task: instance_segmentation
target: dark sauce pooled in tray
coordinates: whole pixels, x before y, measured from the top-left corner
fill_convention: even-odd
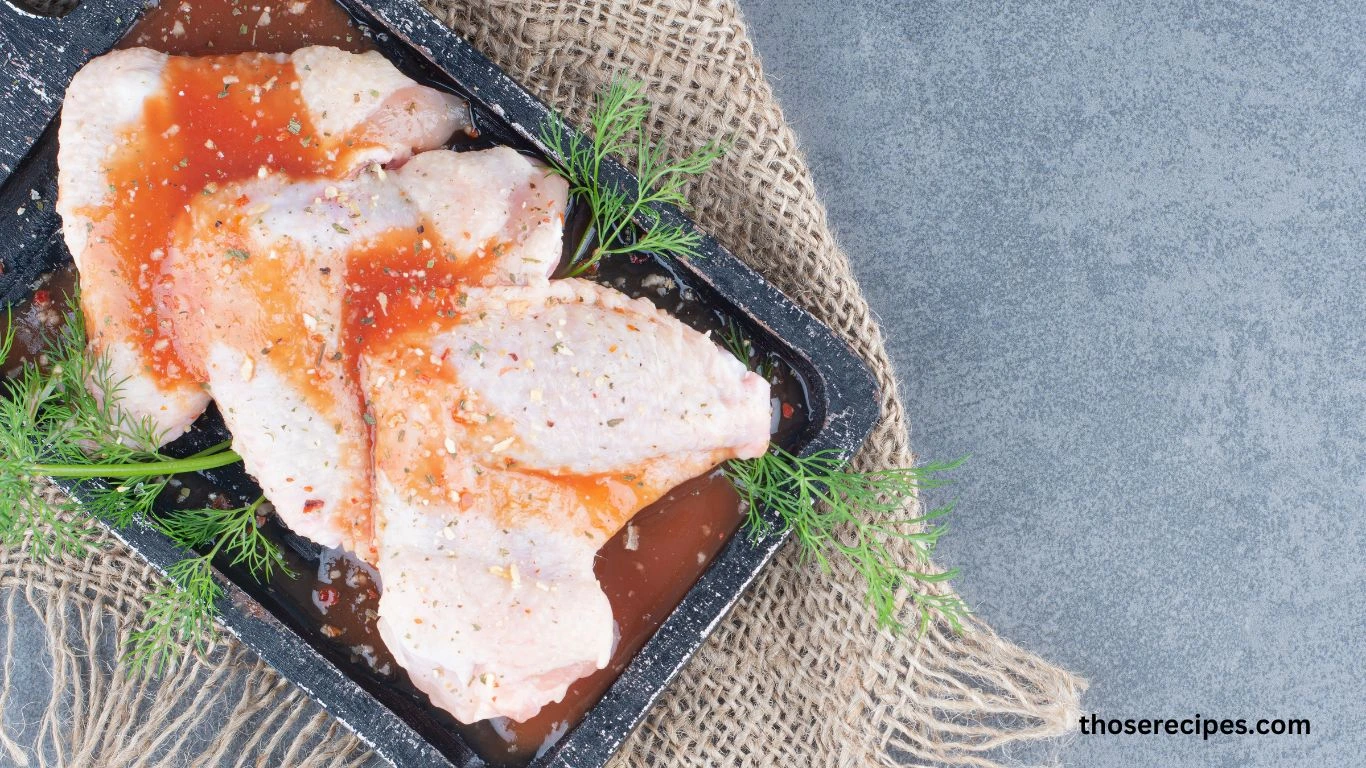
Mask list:
[[[284,542],[288,564],[297,578],[278,576],[265,586],[223,561],[215,565],[358,683],[410,722],[427,739],[452,757],[461,752],[451,736],[456,733],[491,765],[523,765],[542,753],[584,716],[679,602],[742,522],[738,498],[724,477],[716,470],[679,486],[643,511],[599,550],[595,571],[611,603],[619,639],[608,667],[575,683],[562,702],[550,704],[529,721],[519,723],[500,718],[466,726],[433,706],[396,665],[378,637],[374,624],[380,586],[369,567],[339,552],[320,552],[316,545],[289,532],[269,515],[263,526],[273,539]],[[374,47],[370,34],[330,0],[267,2],[243,0],[164,0],[131,31],[120,47],[145,46],[171,53],[198,55],[251,51],[286,52],[317,43],[360,52]],[[716,310],[708,295],[699,295],[669,263],[650,258],[613,257],[591,278],[634,296],[643,296],[699,331],[721,332],[731,321]],[[59,319],[61,302],[75,284],[74,270],[69,267],[44,277],[32,299],[14,308],[18,337],[14,357],[30,354],[39,345],[40,328]],[[259,490],[239,465],[183,479],[166,503],[180,506],[242,503],[255,498]],[[775,440],[785,442],[808,426],[804,383],[779,359],[760,349],[773,364]],[[226,432],[212,407],[191,433],[166,450],[189,452],[219,440]],[[485,138],[457,136],[455,149],[487,146],[491,137],[508,136],[507,130],[476,110],[474,117]],[[566,251],[576,244],[585,226],[585,212],[571,207],[566,224]],[[409,72],[427,82],[441,83],[432,73]],[[11,374],[17,361],[11,358],[4,368]]]

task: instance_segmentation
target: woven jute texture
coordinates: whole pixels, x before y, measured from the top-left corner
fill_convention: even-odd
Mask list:
[[[961,637],[935,625],[921,640],[877,632],[862,601],[863,584],[847,566],[824,575],[788,550],[763,575],[621,750],[616,765],[760,766],[997,765],[1016,761],[1027,742],[1065,734],[1077,720],[1083,681],[1006,642],[976,618]],[[881,386],[882,419],[857,460],[860,467],[906,466],[913,462],[904,413],[882,339],[831,231],[800,152],[765,79],[735,4],[682,0],[433,2],[428,7],[514,76],[577,122],[595,94],[618,72],[644,81],[653,106],[653,135],[680,153],[719,137],[734,142],[727,155],[689,190],[700,224],[841,335],[873,369]],[[0,594],[6,646],[1,704],[0,763],[76,766],[177,765],[343,766],[368,764],[374,756],[316,705],[230,638],[155,681],[130,678],[117,668],[115,648],[134,624],[158,575],[118,542],[106,537],[95,561],[34,563],[20,550],[0,552]],[[16,648],[16,626],[29,622],[47,628],[39,649]],[[40,696],[26,695],[25,680],[51,681]]]

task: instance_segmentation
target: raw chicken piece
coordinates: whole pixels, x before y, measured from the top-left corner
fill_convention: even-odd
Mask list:
[[[759,455],[769,443],[768,385],[713,343],[648,304],[585,281],[548,279],[561,251],[565,182],[508,148],[461,154],[430,149],[458,128],[453,99],[408,81],[377,56],[307,48],[291,57],[255,55],[189,60],[130,50],[98,59],[72,81],[61,131],[59,210],[82,280],[93,348],[109,355],[126,386],[124,403],[174,437],[198,415],[210,395],[219,403],[244,459],[289,527],[323,544],[347,547],[380,566],[384,582],[379,629],[396,658],[437,705],[468,722],[499,715],[525,720],[609,659],[615,636],[611,608],[593,573],[595,553],[634,513],[681,482],[729,458]]]
[[[207,395],[176,354],[164,319],[154,317],[149,294],[155,262],[164,256],[175,217],[204,189],[257,175],[264,168],[340,179],[363,165],[404,161],[414,152],[442,145],[468,120],[458,99],[408,80],[377,53],[355,54],[314,46],[288,56],[258,54],[197,58],[170,57],[144,48],[116,51],[92,60],[73,79],[67,91],[59,133],[59,208],[65,239],[82,277],[82,302],[94,351],[106,354],[125,409],[133,421],[152,420],[161,442],[168,442],[186,430],[208,403]]]
[[[160,316],[170,320],[179,353],[217,403],[245,465],[290,529],[327,547],[343,546],[370,560],[370,447],[353,360],[348,359],[344,304],[348,282],[348,254],[382,243],[413,242],[420,226],[416,209],[394,186],[366,173],[356,180],[336,183],[326,180],[295,182],[275,177],[228,186],[195,202],[179,223],[172,249],[162,262],[154,296]]]
[[[298,50],[289,56],[300,85],[300,94],[321,142],[332,150],[340,150],[339,162],[348,170],[370,163],[403,162],[415,152],[441,147],[458,131],[470,127],[464,103],[452,95],[418,84],[399,72],[383,55],[375,51],[355,54],[330,47],[313,46]]]
[[[481,282],[486,285],[544,283],[560,261],[567,182],[543,166],[505,146],[482,151],[461,153],[441,149],[420,154],[402,168],[398,175],[398,184],[420,208],[440,238],[443,251],[465,264],[483,263]]]
[[[464,723],[500,715],[524,721],[549,702],[561,699],[572,682],[607,663],[615,633],[610,606],[593,573],[595,553],[634,513],[683,481],[729,458],[759,456],[769,444],[769,385],[714,343],[648,304],[587,281],[561,280],[545,286],[470,290],[463,311],[436,334],[395,336],[389,346],[369,346],[362,355],[362,381],[374,418],[378,565],[384,576],[378,627],[386,644],[420,689]]]
[[[113,139],[134,130],[143,118],[144,102],[162,90],[166,55],[146,49],[131,49],[96,58],[75,75],[66,95],[59,132],[58,195],[56,207],[62,218],[64,240],[83,279],[81,301],[91,348],[105,356],[112,383],[117,383],[120,406],[131,423],[148,423],[161,442],[169,442],[184,432],[209,403],[208,394],[163,353],[159,370],[152,370],[159,351],[148,347],[147,338],[158,329],[151,303],[141,300],[147,287],[143,273],[127,258],[146,259],[149,253],[125,254],[111,241],[119,202],[108,165],[118,156],[121,144]]]
[[[455,310],[469,278],[546,284],[546,263],[557,259],[566,193],[565,183],[510,149],[461,154],[439,151],[420,155],[396,173],[363,173],[354,180],[290,180],[279,175],[228,185],[196,199],[179,221],[171,250],[157,265],[155,296],[158,315],[170,322],[177,353],[217,402],[245,464],[290,529],[328,547],[342,546],[373,562],[369,444],[356,371],[356,351],[371,339],[420,328]],[[478,250],[458,235],[453,244],[436,216],[478,235]],[[450,175],[442,185],[429,175],[408,183],[415,169],[435,167]],[[423,161],[433,153],[441,158],[437,164]],[[479,261],[494,250],[504,256]]]

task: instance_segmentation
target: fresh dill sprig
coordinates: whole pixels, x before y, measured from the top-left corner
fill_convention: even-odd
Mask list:
[[[727,317],[717,334],[725,348],[750,369],[766,380],[772,381],[775,371],[773,355],[760,353],[736,320]]]
[[[182,559],[167,570],[167,582],[148,597],[143,627],[130,634],[124,650],[125,658],[133,675],[146,670],[159,675],[189,647],[201,653],[215,631],[214,620],[215,606],[223,591],[213,577],[210,555]]]
[[[287,573],[281,549],[260,531],[256,517],[262,499],[241,508],[153,511],[156,502],[178,474],[225,466],[241,461],[228,440],[189,457],[175,458],[159,452],[160,440],[151,419],[134,420],[120,407],[120,381],[116,381],[106,360],[88,349],[81,310],[72,296],[61,331],[44,338],[41,354],[24,362],[15,376],[0,383],[0,541],[9,546],[26,545],[34,558],[44,559],[59,555],[87,556],[96,538],[95,518],[119,529],[138,522],[154,526],[178,546],[188,550],[213,544],[207,553],[181,560],[168,569],[169,583],[150,597],[144,627],[133,634],[127,651],[137,669],[152,665],[159,671],[185,646],[201,647],[207,630],[212,630],[215,602],[221,591],[213,579],[211,560],[221,553],[263,582],[277,571]],[[43,494],[32,481],[41,477],[85,479],[83,504]],[[15,330],[11,317],[0,343],[0,360],[7,359],[14,348]]]
[[[261,531],[257,519],[258,510],[265,498],[261,497],[245,507],[224,510],[211,507],[177,511],[157,520],[157,528],[174,541],[190,547],[200,547],[214,540],[214,554],[221,548],[225,554],[232,556],[231,565],[242,565],[258,579],[267,581],[276,570],[293,575],[286,566],[281,549]]]
[[[867,582],[867,602],[874,609],[879,625],[897,632],[905,629],[897,617],[897,590],[914,582],[939,583],[957,576],[957,569],[938,573],[928,572],[930,556],[948,525],[934,522],[952,512],[952,504],[909,518],[903,512],[914,501],[917,491],[940,486],[945,482],[938,474],[957,468],[963,460],[865,472],[853,471],[833,449],[799,457],[775,445],[760,458],[728,461],[723,470],[747,506],[748,532],[756,538],[774,532],[775,524],[763,515],[765,508],[777,514],[781,531],[792,531],[804,556],[815,560],[828,572],[831,554],[847,558]],[[937,615],[959,632],[969,608],[955,595],[926,594],[912,589],[909,594],[919,612],[919,632],[923,634]],[[913,562],[903,565],[893,547],[897,541],[907,544]]]
[[[689,178],[704,173],[726,150],[720,142],[711,142],[680,159],[670,160],[664,146],[652,144],[645,129],[650,107],[640,82],[618,77],[597,98],[589,119],[590,139],[585,142],[576,141],[566,133],[557,115],[543,123],[540,133],[542,142],[550,151],[552,168],[569,182],[570,195],[591,209],[591,224],[567,268],[569,277],[581,275],[593,268],[603,257],[614,254],[649,253],[678,258],[694,257],[701,240],[699,233],[680,225],[663,223],[655,206],[670,205],[685,209],[687,202],[683,190]],[[635,163],[636,185],[633,190],[619,189],[601,180],[604,162],[613,157]]]
[[[258,579],[268,579],[275,569],[293,576],[285,564],[282,550],[260,531],[257,519],[258,509],[265,500],[263,496],[250,504],[232,509],[208,508],[176,511],[156,521],[156,528],[177,543],[193,546],[214,545],[207,553],[179,561],[167,571],[168,582],[150,596],[143,627],[130,635],[125,655],[134,671],[151,670],[158,675],[188,647],[202,652],[206,642],[215,635],[214,619],[216,602],[224,595],[213,574],[212,561],[220,552],[232,556],[232,565],[243,565]]]
[[[39,359],[25,361],[16,376],[0,385],[0,541],[12,546],[27,538],[36,557],[45,557],[62,553],[84,555],[94,533],[69,502],[52,502],[36,489],[32,480],[39,477],[86,478],[119,478],[118,484],[92,491],[92,513],[113,525],[126,525],[145,516],[171,474],[224,466],[241,460],[229,449],[179,460],[157,452],[160,441],[150,419],[133,420],[119,406],[120,382],[115,382],[105,359],[88,351],[81,312],[73,306],[61,331],[45,339]],[[13,351],[15,332],[11,321],[0,343],[1,360]],[[92,394],[92,388],[106,393],[102,398]]]

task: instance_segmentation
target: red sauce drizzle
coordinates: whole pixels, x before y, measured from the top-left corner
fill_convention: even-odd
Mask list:
[[[411,332],[435,331],[460,314],[465,303],[465,287],[479,284],[492,270],[494,263],[489,248],[469,259],[460,259],[450,253],[430,229],[420,226],[417,231],[395,230],[367,245],[347,253],[347,292],[344,302],[345,355],[357,361],[361,349],[384,343],[397,336]]]
[[[91,241],[108,250],[117,278],[133,288],[131,299],[139,314],[127,321],[132,327],[112,329],[117,336],[138,340],[147,359],[166,383],[182,383],[189,374],[169,338],[169,324],[156,321],[152,298],[153,272],[150,268],[168,245],[176,220],[194,196],[216,186],[257,175],[262,168],[301,176],[325,174],[333,165],[316,139],[297,89],[293,65],[267,54],[197,59],[170,58],[164,71],[162,91],[145,102],[143,122],[123,137],[107,172],[113,205],[90,213],[103,237]]]
[[[307,45],[327,45],[354,52],[372,49],[371,41],[361,34],[344,10],[331,0],[164,0],[159,6],[147,12],[117,47],[143,46],[173,54],[200,55],[252,52],[291,52]]]

